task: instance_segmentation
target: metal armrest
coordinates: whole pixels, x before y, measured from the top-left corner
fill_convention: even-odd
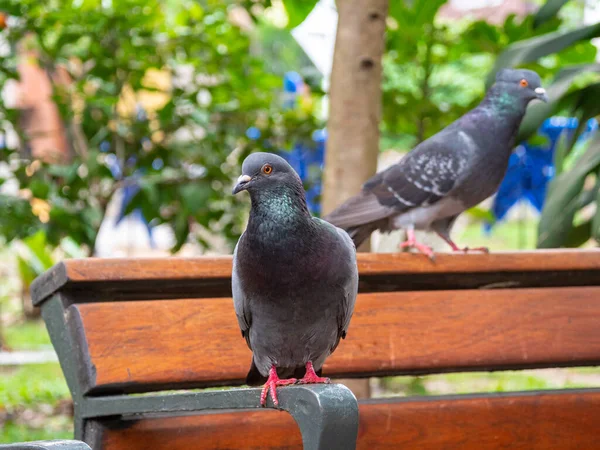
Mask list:
[[[50,440],[48,441],[38,441],[22,443],[18,443],[5,445],[0,445],[0,450],[91,450],[89,446],[83,442],[72,440]]]
[[[358,431],[358,403],[352,392],[344,385],[334,384],[332,385],[298,385],[278,389],[280,408],[290,413],[298,424],[302,435],[304,450],[350,450],[355,448]],[[82,419],[86,420],[112,416],[137,416],[147,414],[171,414],[196,412],[210,410],[260,409],[260,389],[231,389],[227,390],[162,395],[128,396],[87,397],[81,406],[80,414]],[[270,409],[275,407],[269,402]]]

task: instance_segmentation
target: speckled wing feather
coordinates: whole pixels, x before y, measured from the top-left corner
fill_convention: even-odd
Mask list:
[[[417,147],[397,164],[375,176],[364,185],[363,192],[373,194],[381,205],[393,209],[396,213],[406,211],[416,207],[432,205],[450,193],[457,184],[469,166],[469,159],[475,148],[474,144],[465,132],[460,131],[456,134],[452,133],[441,133],[426,141]]]
[[[417,207],[431,205],[438,201],[452,191],[468,169],[471,156],[476,150],[474,142],[465,132],[451,127],[423,142],[403,158],[400,162],[377,174],[366,182],[361,193],[350,199],[325,218],[335,225],[346,229],[373,222],[390,217]]]

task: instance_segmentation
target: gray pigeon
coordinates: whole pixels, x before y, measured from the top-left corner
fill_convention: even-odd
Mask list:
[[[328,383],[329,379],[320,377],[320,373],[325,360],[336,348],[340,339],[345,337],[353,311],[358,288],[358,277],[355,246],[346,232],[322,220],[311,216],[307,207],[302,182],[290,165],[281,157],[267,153],[253,153],[245,159],[233,194],[247,190],[252,201],[248,225],[234,251],[232,285],[234,307],[242,334],[253,353],[252,363],[246,382],[250,385],[264,384],[260,402],[264,407],[269,390],[274,404],[278,406],[276,387],[297,383]]]
[[[347,231],[357,247],[375,230],[386,232],[401,228],[407,231],[407,240],[400,247],[413,247],[432,258],[433,250],[415,240],[414,229],[433,230],[449,244],[454,251],[469,251],[468,247],[461,250],[450,238],[450,230],[458,215],[483,201],[496,191],[505,174],[519,127],[529,102],[536,99],[548,102],[547,96],[537,73],[529,70],[504,69],[498,72],[495,82],[479,105],[438,133],[421,143],[396,164],[372,177],[363,186],[362,192],[348,200],[324,219]],[[488,251],[485,247],[470,250]]]

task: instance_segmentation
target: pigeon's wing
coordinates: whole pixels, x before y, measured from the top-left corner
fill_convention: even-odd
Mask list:
[[[397,164],[392,166],[374,177],[364,185],[363,192],[374,195],[382,206],[394,209],[396,213],[406,211],[416,207],[432,205],[450,193],[456,186],[467,170],[472,156],[476,149],[475,144],[467,134],[461,131],[450,130],[432,137],[418,146]]]
[[[447,128],[419,145],[398,163],[375,175],[364,184],[362,192],[348,200],[324,219],[335,225],[347,229],[379,221],[419,206],[431,205],[450,193],[467,169],[472,156],[476,149],[473,140],[465,133],[454,128]]]
[[[238,322],[242,335],[246,340],[248,347],[252,349],[250,341],[249,332],[251,324],[251,317],[248,305],[248,300],[241,285],[241,281],[237,272],[236,262],[237,260],[237,252],[238,246],[236,245],[233,258],[232,283],[233,303]]]
[[[393,207],[389,207],[381,204],[376,195],[372,192],[363,190],[362,192],[348,200],[327,216],[323,218],[335,226],[347,229],[360,225],[377,221],[397,214]]]
[[[345,338],[350,322],[353,313],[358,290],[358,283],[359,277],[356,262],[356,249],[352,240],[348,234],[343,230],[337,227],[336,230],[341,237],[345,245],[350,251],[351,259],[349,262],[349,268],[351,269],[343,286],[343,290],[345,295],[343,300],[339,323],[340,324],[339,333],[339,338]]]
[[[335,236],[337,241],[341,246],[341,250],[337,259],[336,268],[340,271],[339,284],[336,284],[335,291],[339,293],[340,306],[337,317],[338,327],[338,331],[337,338],[331,349],[331,353],[335,350],[339,343],[340,339],[345,338],[350,322],[353,313],[358,290],[358,271],[356,263],[356,249],[354,243],[348,234],[343,230],[319,218],[314,218],[314,220],[328,228]]]

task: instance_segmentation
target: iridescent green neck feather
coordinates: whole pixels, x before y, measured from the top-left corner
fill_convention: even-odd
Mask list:
[[[304,191],[300,182],[292,184],[286,184],[274,186],[270,188],[251,193],[252,205],[250,221],[259,216],[262,221],[277,223],[280,227],[292,226],[296,223],[312,219],[306,204]]]
[[[503,89],[496,85],[495,84],[489,91],[481,105],[482,109],[496,115],[504,116],[505,115],[510,115],[512,116],[524,114],[527,105],[524,100],[509,89]]]

